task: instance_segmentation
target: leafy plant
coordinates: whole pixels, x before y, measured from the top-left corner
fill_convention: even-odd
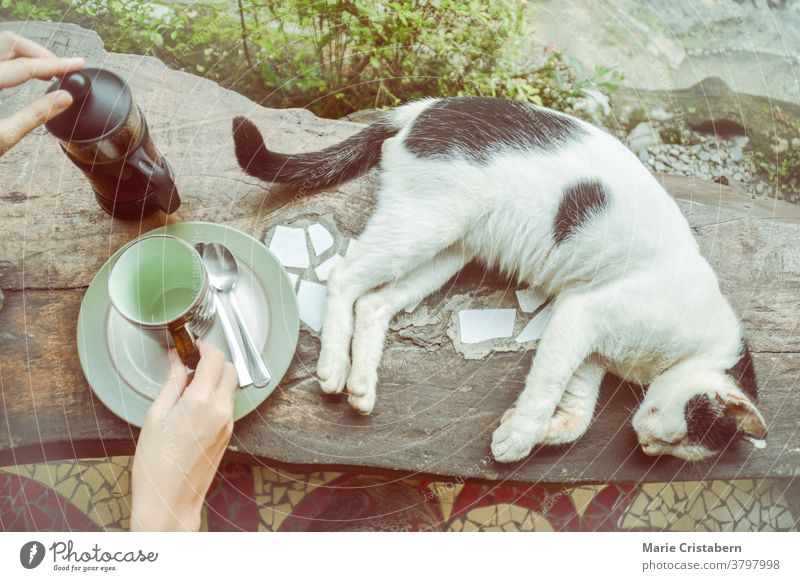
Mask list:
[[[0,15],[8,14],[15,19],[24,20],[58,20],[61,14],[54,2],[41,2],[34,0],[0,0]]]
[[[203,75],[271,107],[306,107],[323,116],[339,117],[360,109],[389,106],[423,96],[482,95],[512,98],[568,111],[589,85],[613,90],[620,76],[610,69],[598,69],[590,76],[552,50],[534,56],[526,53],[525,40],[530,34],[522,0],[382,0],[237,0],[207,4],[159,4],[142,0],[1,0],[0,16],[21,19],[70,21],[97,31],[106,43],[107,50],[158,56],[170,66]]]

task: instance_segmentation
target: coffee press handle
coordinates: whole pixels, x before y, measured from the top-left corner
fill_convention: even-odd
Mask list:
[[[184,325],[174,330],[170,329],[171,338],[180,358],[184,365],[190,369],[195,370],[200,360],[200,353],[195,339],[187,327]]]
[[[180,205],[180,199],[174,182],[170,174],[156,162],[150,158],[143,148],[138,148],[127,156],[125,164],[143,175],[143,179],[148,181],[148,190],[155,192],[156,204],[167,214],[172,214]]]

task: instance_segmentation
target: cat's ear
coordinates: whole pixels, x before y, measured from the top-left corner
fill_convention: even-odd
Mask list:
[[[725,414],[736,422],[737,428],[747,436],[755,439],[762,440],[766,439],[767,435],[767,429],[765,420],[761,413],[747,396],[737,390],[726,390],[717,394],[717,398],[725,407]]]

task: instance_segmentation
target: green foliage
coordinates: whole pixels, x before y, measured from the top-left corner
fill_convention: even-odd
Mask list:
[[[772,151],[753,150],[753,161],[756,169],[761,178],[774,187],[779,198],[795,202],[799,201],[797,192],[800,191],[800,150],[794,141],[795,137],[800,134],[800,123],[791,115],[783,111],[781,107],[776,105],[772,110],[768,109],[773,119],[775,131],[774,137],[775,141]],[[780,150],[778,148],[779,141],[783,141],[785,147]]]
[[[61,15],[60,11],[54,2],[41,2],[37,0],[0,0],[0,16],[10,15],[12,18],[20,20],[59,20]]]
[[[782,189],[789,189],[789,185],[795,192],[800,184],[800,150],[794,149],[789,149],[779,154],[774,153],[768,155],[761,151],[754,151],[754,159],[755,167],[764,178],[770,183],[776,184]]]
[[[536,55],[536,65],[522,65],[533,56],[524,52],[529,35],[522,0],[278,0],[240,0],[188,5],[160,5],[142,0],[1,0],[0,18],[71,21],[99,32],[108,50],[158,56],[171,66],[203,75],[271,107],[306,107],[325,117],[338,117],[360,109],[389,106],[424,96],[481,95],[517,99],[568,111],[585,88],[595,85],[612,91],[620,75],[608,69],[599,69],[590,76],[552,51]]]
[[[679,127],[672,127],[663,129],[660,133],[663,143],[670,145],[680,145],[684,146],[695,145],[701,143],[701,140],[698,134],[688,130],[684,125],[683,128]]]

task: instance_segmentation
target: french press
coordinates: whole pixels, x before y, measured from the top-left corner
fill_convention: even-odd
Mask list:
[[[133,99],[130,88],[119,76],[105,69],[87,68],[65,76],[51,86],[48,91],[65,90],[73,96],[73,103],[68,109],[46,123],[47,130],[58,138],[65,154],[89,178],[98,203],[109,215],[124,219],[138,219],[161,210],[169,215],[179,207],[180,202],[171,167],[165,158],[161,156],[151,138],[145,118]]]

